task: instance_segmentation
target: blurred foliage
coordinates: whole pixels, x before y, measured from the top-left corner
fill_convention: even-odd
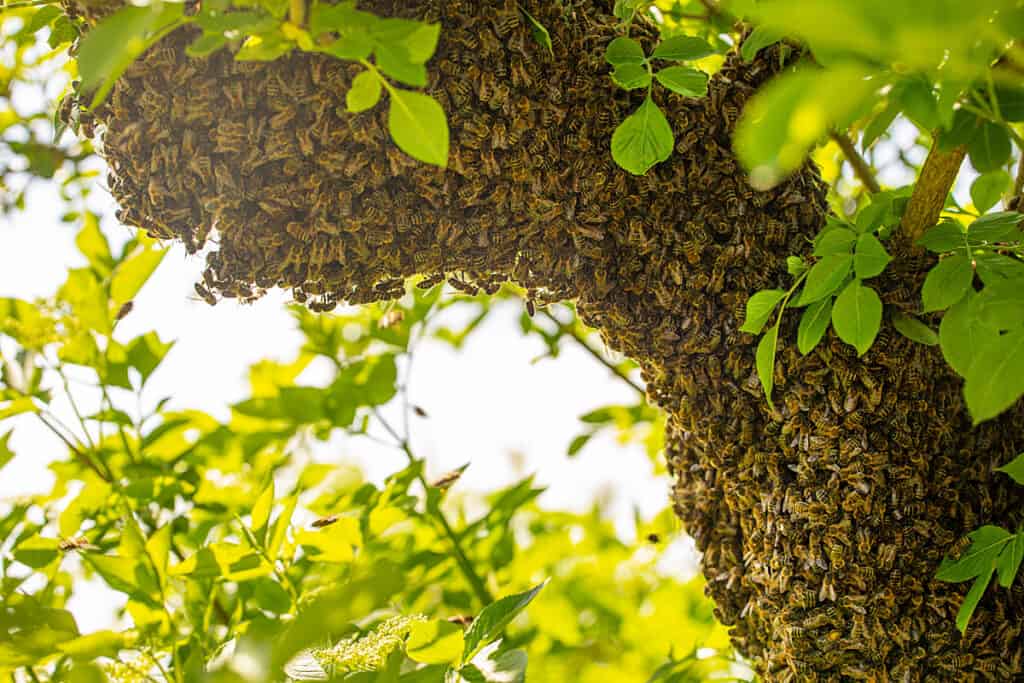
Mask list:
[[[68,60],[66,50],[78,31],[60,10],[51,5],[12,9],[4,8],[0,20],[0,217],[9,214],[13,209],[25,209],[26,192],[34,181],[48,181],[60,187],[62,197],[74,210],[95,186],[99,165],[95,163],[91,142],[71,136],[58,134],[52,124],[56,113],[56,103],[70,85],[75,73],[74,62]]]
[[[299,307],[292,312],[304,342],[289,361],[262,360],[249,370],[250,395],[234,403],[226,420],[195,410],[169,410],[167,396],[153,396],[148,383],[174,345],[151,332],[129,337],[118,329],[136,295],[166,252],[141,237],[115,250],[90,215],[75,240],[89,266],[72,270],[53,298],[37,301],[0,299],[2,465],[33,454],[10,452],[11,426],[33,420],[59,438],[67,450],[49,466],[56,480],[48,493],[7,501],[0,522],[2,593],[0,668],[20,680],[86,680],[227,681],[337,678],[362,681],[521,680],[527,662],[535,680],[646,681],[660,669],[659,680],[703,680],[714,672],[731,675],[744,670],[729,657],[725,628],[716,624],[699,579],[683,580],[658,568],[661,551],[678,534],[670,509],[640,526],[637,542],[625,542],[597,509],[581,514],[543,510],[531,476],[483,497],[460,491],[459,472],[431,481],[407,431],[426,418],[405,400],[411,377],[404,374],[419,342],[428,337],[459,347],[493,309],[491,301],[415,289],[399,302],[319,316]],[[406,465],[377,486],[355,468],[315,456],[316,444],[339,436],[381,442],[405,455]],[[595,344],[568,306],[523,318],[523,331],[543,339],[546,355],[557,356],[564,344]],[[87,577],[124,596],[125,604],[111,630],[81,633],[67,602],[93,589]],[[638,394],[636,406],[608,406],[580,418],[588,433],[603,428],[645,433],[655,451],[658,418]],[[632,364],[604,359],[610,369],[628,380]],[[435,325],[437,314],[453,306],[467,311]]]

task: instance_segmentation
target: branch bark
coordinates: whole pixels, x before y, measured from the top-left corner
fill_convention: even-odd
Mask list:
[[[933,139],[932,147],[921,171],[919,178],[901,222],[900,238],[904,245],[911,249],[918,238],[930,227],[936,224],[945,205],[946,199],[955,181],[966,154],[966,146],[960,146],[948,151],[941,148],[939,136],[935,135]]]
[[[850,163],[856,176],[871,193],[878,193],[881,189],[876,179],[870,166],[857,150],[852,141],[845,135],[833,130],[830,134],[831,139],[837,143]]]

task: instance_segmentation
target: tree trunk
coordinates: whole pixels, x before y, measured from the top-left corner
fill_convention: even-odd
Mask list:
[[[614,88],[603,59],[604,48],[620,30],[606,1],[519,2],[552,33],[554,55],[535,42],[513,0],[382,1],[363,3],[383,15],[440,19],[443,42],[430,66],[430,91],[443,103],[452,129],[452,150],[447,171],[419,164],[399,153],[388,138],[385,105],[359,116],[344,112],[344,94],[359,67],[323,57],[293,55],[271,63],[236,63],[225,52],[197,61],[183,56],[189,32],[176,32],[129,70],[98,117],[105,123],[104,149],[122,219],[158,236],[179,238],[193,251],[217,234],[201,293],[249,298],[272,286],[289,287],[316,309],[395,296],[410,274],[454,275],[462,287],[492,287],[511,277],[540,302],[574,298],[585,321],[601,330],[608,344],[641,362],[651,399],[670,413],[668,457],[677,512],[701,548],[708,589],[738,648],[768,680],[1007,680],[1024,672],[1024,589],[990,589],[962,640],[953,621],[966,587],[933,581],[940,560],[966,532],[988,522],[1014,528],[1021,516],[1021,492],[992,471],[1024,446],[1024,408],[971,430],[956,377],[936,349],[913,344],[885,324],[877,343],[861,358],[831,334],[806,358],[796,353],[795,315],[782,325],[773,408],[765,400],[754,369],[755,338],[739,332],[746,298],[757,289],[787,285],[786,256],[805,253],[828,213],[823,183],[810,163],[773,191],[754,192],[730,148],[731,130],[747,98],[781,66],[778,49],[765,49],[749,64],[731,54],[700,101],[654,90],[676,133],[676,152],[642,178],[616,168],[608,150],[613,129],[643,98]],[[900,255],[880,289],[889,307],[916,307],[918,284],[929,263],[917,255]],[[650,43],[657,34],[650,26],[634,26],[632,35]]]

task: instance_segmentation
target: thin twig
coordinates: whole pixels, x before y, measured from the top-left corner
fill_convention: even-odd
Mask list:
[[[874,175],[870,166],[867,162],[860,154],[850,139],[844,134],[834,130],[830,134],[831,139],[836,142],[851,165],[856,176],[867,189],[872,193],[879,193],[881,189]]]
[[[459,537],[454,531],[440,507],[429,503],[430,486],[423,474],[419,471],[417,478],[423,487],[428,499],[427,509],[437,520],[451,543],[457,564],[483,607],[495,601],[493,597],[461,546],[461,541]],[[386,419],[374,408],[374,415],[384,428],[395,440],[397,447],[404,452],[410,463],[417,461],[408,441],[397,433]]]
[[[642,396],[646,396],[645,389],[630,378],[628,374],[605,357],[599,349],[593,347],[585,337],[574,326],[565,324],[547,310],[541,310],[542,314],[557,325],[562,332],[568,335],[589,354]]]
[[[35,413],[38,419],[54,434],[60,439],[77,459],[91,470],[104,481],[112,484],[112,476],[103,472],[95,462],[83,451],[69,440],[55,425],[48,421],[46,417],[40,413]]]
[[[925,231],[937,223],[966,154],[966,146],[960,146],[948,151],[941,149],[939,136],[935,134],[930,152],[923,166],[901,222],[900,239],[910,248]]]

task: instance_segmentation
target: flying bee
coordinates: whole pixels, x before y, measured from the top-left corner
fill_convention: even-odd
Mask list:
[[[455,615],[445,619],[450,623],[457,624],[465,628],[469,627],[474,621],[474,617],[470,615]]]
[[[216,305],[218,301],[215,295],[203,284],[198,282],[194,284],[194,289],[197,295],[206,303],[211,306]]]
[[[429,416],[427,412],[423,408],[418,405],[412,405],[412,409],[415,415],[422,418],[428,418]]]
[[[75,551],[80,552],[101,550],[98,546],[93,545],[86,537],[78,537],[73,539],[68,539],[62,538],[58,544],[58,550],[65,553]]]
[[[655,533],[651,533],[646,536],[647,541],[652,544],[659,544],[662,540],[659,534]]]
[[[459,480],[465,468],[456,469],[442,475],[429,483],[431,487],[443,490],[447,490]]]
[[[132,310],[134,306],[133,301],[128,301],[121,305],[116,314],[115,319],[116,321],[120,321],[129,314]]]
[[[405,314],[400,308],[386,312],[381,318],[378,326],[383,329],[387,329],[400,324],[405,319]]]
[[[311,524],[314,528],[320,529],[335,524],[340,519],[340,515],[334,514],[315,519]]]

